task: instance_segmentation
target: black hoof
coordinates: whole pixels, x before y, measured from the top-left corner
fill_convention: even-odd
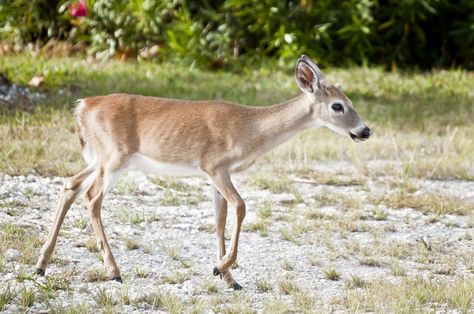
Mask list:
[[[235,282],[232,284],[232,288],[235,290],[242,290],[242,286],[239,284]]]
[[[45,269],[37,268],[36,270],[36,274],[42,276],[46,275],[45,274]]]
[[[110,281],[111,280],[112,281],[116,281],[120,283],[122,283],[122,278],[119,276],[115,276],[117,277],[111,277]]]
[[[221,274],[221,273],[218,269],[217,267],[214,267],[213,271],[213,275],[216,276]]]

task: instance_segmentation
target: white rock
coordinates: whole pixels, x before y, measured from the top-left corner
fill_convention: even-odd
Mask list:
[[[18,259],[21,254],[21,252],[17,250],[11,248],[7,250],[5,255],[6,255],[7,260],[12,261],[14,261]]]

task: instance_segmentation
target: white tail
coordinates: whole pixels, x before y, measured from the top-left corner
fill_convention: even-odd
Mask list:
[[[77,196],[84,193],[99,247],[104,255],[104,262],[113,279],[121,281],[120,273],[107,241],[100,216],[101,203],[104,196],[119,176],[131,165],[148,173],[191,175],[206,175],[212,183],[217,235],[218,262],[214,270],[215,275],[219,275],[236,290],[241,288],[232,277],[229,270],[236,259],[241,225],[246,213],[245,204],[231,182],[230,174],[249,168],[259,156],[286,141],[304,129],[326,126],[357,141],[368,139],[371,130],[362,122],[340,87],[327,84],[319,68],[306,56],[301,56],[296,67],[296,80],[303,93],[289,101],[268,107],[251,107],[220,101],[190,101],[121,94],[85,98],[79,102],[76,112],[78,131],[87,167],[67,181],[62,191],[55,219],[47,240],[41,251],[37,265],[37,274],[43,274],[54,248],[61,225],[70,206]],[[225,249],[224,232],[228,204],[236,210],[235,222],[229,251]]]

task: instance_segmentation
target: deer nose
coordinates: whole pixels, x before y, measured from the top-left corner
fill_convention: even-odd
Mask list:
[[[370,128],[366,127],[365,127],[360,134],[361,134],[361,138],[364,139],[368,139],[370,136],[371,132]]]

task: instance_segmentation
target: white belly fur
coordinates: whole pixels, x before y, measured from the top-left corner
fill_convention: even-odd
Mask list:
[[[192,176],[201,175],[205,174],[196,166],[186,165],[173,164],[160,162],[138,153],[134,154],[130,161],[130,167],[134,168],[147,174],[165,175],[176,176]]]

